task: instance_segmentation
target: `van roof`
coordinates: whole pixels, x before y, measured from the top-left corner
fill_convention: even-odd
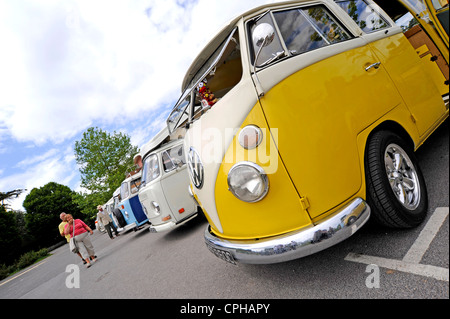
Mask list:
[[[169,138],[169,133],[168,128],[166,125],[161,131],[157,133],[154,137],[141,148],[140,155],[142,155],[142,159],[145,155],[158,147]]]
[[[236,25],[240,19],[251,16],[260,11],[274,7],[290,4],[290,5],[298,3],[299,4],[307,2],[311,2],[311,0],[298,0],[294,1],[284,1],[267,4],[256,7],[241,14],[230,21],[214,36],[197,56],[191,65],[188,69],[183,80],[181,89],[183,94],[192,79],[207,60],[211,55],[217,48],[226,38],[232,30]]]

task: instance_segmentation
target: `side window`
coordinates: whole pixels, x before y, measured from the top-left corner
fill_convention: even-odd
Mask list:
[[[274,12],[274,16],[286,45],[291,54],[300,54],[332,44],[347,40],[351,38],[350,34],[346,31],[328,11],[324,6],[313,6],[315,7],[302,8],[286,11]]]
[[[145,184],[150,182],[157,178],[160,174],[159,164],[158,162],[158,158],[156,154],[155,154],[148,156],[144,161],[143,165],[142,182]]]
[[[137,178],[139,179],[132,180],[130,183],[131,190],[131,194],[134,194],[138,192],[139,190],[139,188],[141,184],[141,178]]]
[[[179,164],[180,162],[183,166],[186,163],[185,160],[183,152],[183,147],[184,146],[180,145],[178,146],[173,148],[162,153],[162,158],[164,170],[166,172],[168,172],[176,168]]]
[[[347,12],[350,16],[358,25],[365,33],[369,33],[388,28],[390,25],[381,15],[375,8],[370,5],[364,0],[346,0],[342,1],[335,1],[343,10]]]
[[[450,6],[449,5],[449,1],[447,0],[432,0],[432,3],[435,9],[438,10],[442,9],[442,8]]]

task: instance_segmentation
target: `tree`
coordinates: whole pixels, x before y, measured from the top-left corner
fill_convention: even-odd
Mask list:
[[[21,240],[14,212],[7,212],[4,206],[0,204],[0,264],[9,264],[16,258],[17,258],[21,251]]]
[[[2,192],[0,192],[0,206],[6,207],[5,208],[6,211],[7,206],[10,206],[4,202],[8,200],[9,200],[13,197],[17,197],[16,198],[23,192],[27,190],[25,189],[18,189],[4,193]]]
[[[62,237],[60,235],[57,228],[61,221],[59,217],[62,212],[68,213],[72,214],[75,218],[80,217],[79,209],[72,199],[75,193],[69,187],[53,182],[51,182],[40,188],[33,188],[30,193],[26,197],[22,205],[26,210],[25,220],[27,229],[34,238],[37,247],[41,248],[45,248],[60,241]]]
[[[106,203],[112,196],[114,190],[118,188],[128,172],[133,169],[133,157],[140,151],[137,147],[132,145],[129,136],[125,134],[115,132],[111,134],[96,127],[91,127],[84,132],[81,140],[75,142],[75,157],[77,162],[80,166],[81,180],[81,186],[88,191],[86,194],[80,194],[84,199],[77,198],[77,202],[83,205],[83,213],[90,215],[94,213],[97,205]]]

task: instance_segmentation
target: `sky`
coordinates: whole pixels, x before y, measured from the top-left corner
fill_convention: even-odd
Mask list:
[[[81,192],[79,168],[75,160],[74,147],[75,143],[89,127],[98,127],[110,133],[123,132],[130,136],[132,144],[140,148],[164,127],[167,116],[181,93],[180,88],[185,73],[195,57],[209,41],[228,21],[249,9],[266,3],[279,2],[274,0],[158,0],[0,0],[0,191],[5,192],[17,189],[27,189],[22,195],[8,203],[12,209],[25,211],[21,203],[33,188],[40,188],[51,181],[68,186],[74,191]]]

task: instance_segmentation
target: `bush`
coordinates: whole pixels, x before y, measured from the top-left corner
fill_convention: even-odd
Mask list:
[[[8,266],[4,265],[0,265],[0,280],[1,280],[7,277],[11,274],[27,267],[31,265],[40,259],[49,256],[48,249],[44,248],[36,252],[37,251],[31,251],[24,254],[23,254],[15,264]]]
[[[4,265],[6,264],[1,264],[3,265],[0,265],[0,280],[2,280],[7,277],[16,270],[14,265],[8,266]]]

